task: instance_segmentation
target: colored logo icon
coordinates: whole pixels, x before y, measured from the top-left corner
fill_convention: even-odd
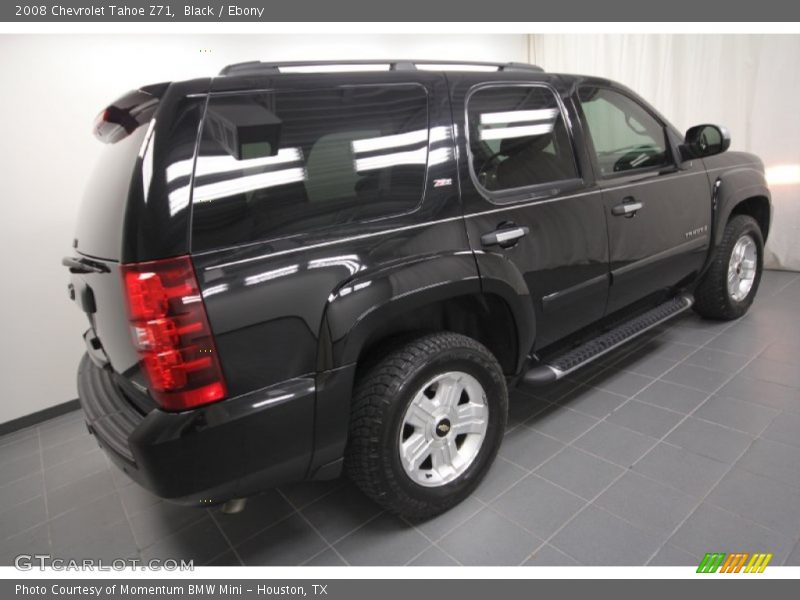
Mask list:
[[[706,553],[696,571],[698,573],[763,573],[773,556],[773,553],[733,553],[729,554],[723,553]]]

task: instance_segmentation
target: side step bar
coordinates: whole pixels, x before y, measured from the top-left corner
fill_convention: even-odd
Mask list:
[[[625,322],[569,351],[527,371],[523,377],[523,381],[534,386],[545,385],[558,380],[644,333],[654,327],[689,309],[694,303],[693,296],[681,295],[667,301],[635,318]]]

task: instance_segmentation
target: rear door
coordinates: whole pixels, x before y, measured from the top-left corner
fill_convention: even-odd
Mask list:
[[[541,348],[601,318],[605,311],[608,288],[608,245],[601,192],[593,184],[591,171],[585,157],[576,150],[576,132],[570,124],[575,121],[560,96],[565,92],[546,82],[496,82],[472,85],[465,76],[453,85],[457,126],[468,133],[461,141],[460,177],[469,239],[476,254],[481,275],[486,280],[496,272],[507,272],[503,277],[511,278],[509,267],[524,279],[536,317],[536,348]]]
[[[639,100],[621,90],[597,86],[580,87],[579,103],[603,198],[609,233],[611,285],[607,312],[612,313],[650,295],[665,291],[686,281],[701,268],[708,248],[711,212],[709,183],[701,160],[677,166],[664,122]]]

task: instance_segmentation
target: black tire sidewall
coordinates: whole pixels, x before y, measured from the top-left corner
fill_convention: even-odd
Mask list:
[[[493,461],[502,440],[507,416],[507,394],[502,374],[496,369],[487,368],[488,358],[470,348],[457,348],[431,356],[424,364],[415,366],[412,372],[397,389],[396,400],[388,411],[386,425],[382,430],[380,445],[385,451],[385,465],[393,476],[394,482],[403,493],[414,500],[431,504],[455,503],[474,489]],[[406,411],[415,395],[425,383],[446,371],[462,371],[475,377],[484,389],[489,410],[489,421],[485,438],[478,454],[466,471],[453,482],[437,487],[420,486],[408,477],[401,463],[399,452],[399,441],[402,430],[402,422]]]

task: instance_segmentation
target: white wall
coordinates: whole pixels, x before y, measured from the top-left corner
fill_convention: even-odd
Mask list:
[[[155,35],[76,36],[60,35],[0,36],[0,133],[0,164],[3,170],[0,179],[0,256],[2,260],[3,291],[0,300],[0,326],[2,333],[0,423],[76,398],[75,371],[82,352],[81,334],[87,326],[85,316],[66,298],[67,272],[60,264],[61,257],[69,253],[83,182],[102,146],[90,135],[93,119],[106,104],[128,90],[148,83],[216,74],[226,64],[253,59],[270,60],[396,58],[527,61],[528,41],[525,35],[420,36],[410,35],[373,36]]]
[[[800,270],[800,152],[800,113],[797,100],[800,96],[800,35],[568,35],[532,35],[531,42],[531,60],[549,71],[586,74],[610,78],[626,84],[647,99],[682,131],[695,124],[708,122],[726,125],[732,133],[732,148],[754,152],[764,160],[770,182],[773,204],[773,220],[765,259],[770,267]]]

